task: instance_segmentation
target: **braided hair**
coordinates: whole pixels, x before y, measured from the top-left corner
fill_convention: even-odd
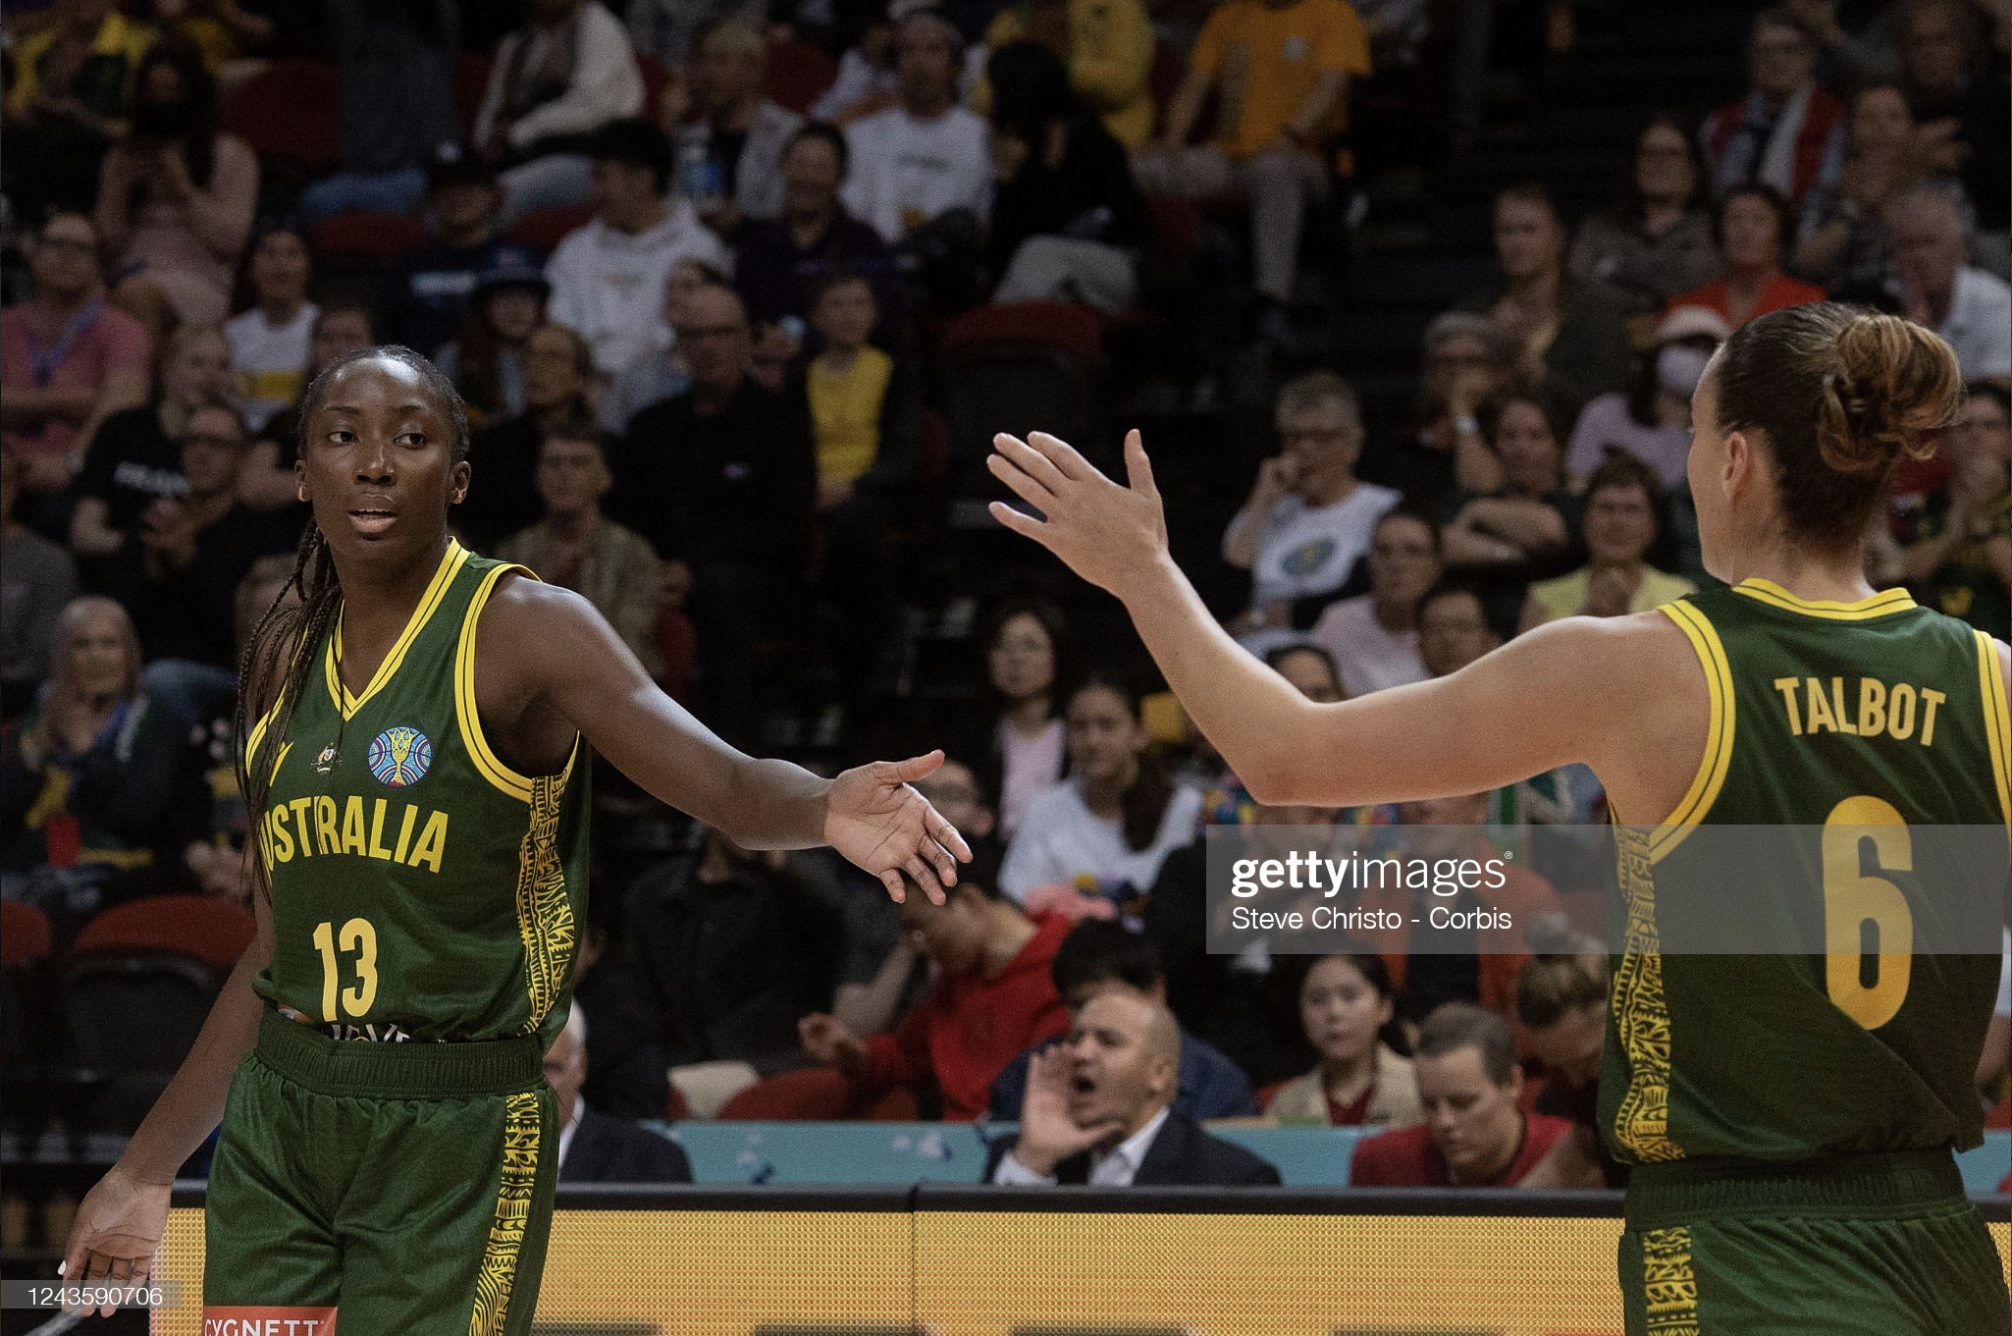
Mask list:
[[[255,837],[266,811],[275,766],[251,767],[247,740],[263,710],[273,711],[267,724],[268,752],[284,736],[313,667],[315,654],[342,604],[342,587],[332,552],[317,522],[311,518],[302,534],[293,571],[257,623],[240,658],[234,727],[236,775]],[[396,361],[412,369],[439,404],[451,432],[451,458],[456,464],[467,458],[470,435],[465,409],[450,380],[428,359],[403,345],[381,345],[345,353],[331,361],[311,382],[300,400],[298,457],[307,458],[309,422],[325,401],[334,378],[355,363],[380,359]],[[269,872],[262,857],[252,859],[254,885],[270,901]],[[260,686],[278,681],[279,687],[272,699],[257,699]],[[298,603],[288,602],[288,593],[298,595]]]

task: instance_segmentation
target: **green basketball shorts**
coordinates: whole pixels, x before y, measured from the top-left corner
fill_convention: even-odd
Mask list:
[[[1721,1161],[1638,1166],[1631,1177],[1618,1262],[1627,1336],[2004,1336],[2012,1314],[1999,1253],[1980,1215],[1966,1197],[1951,1154],[1938,1151],[1851,1155],[1785,1166]]]
[[[281,1331],[297,1336],[343,1333],[406,1333],[413,1336],[517,1336],[530,1330],[546,1249],[557,1169],[558,1132],[553,1094],[542,1078],[542,1045],[535,1036],[476,1043],[336,1041],[268,1010],[255,1048],[234,1074],[209,1182],[205,1214],[204,1332]]]

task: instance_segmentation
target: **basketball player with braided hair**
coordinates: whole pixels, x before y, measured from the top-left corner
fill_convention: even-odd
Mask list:
[[[542,1270],[561,1134],[541,1058],[567,1018],[575,950],[585,923],[589,746],[651,793],[754,849],[832,845],[902,898],[904,875],[939,900],[968,850],[954,829],[909,785],[940,765],[941,754],[856,768],[831,779],[734,751],[662,693],[588,601],[514,566],[473,556],[450,537],[447,518],[473,481],[465,413],[449,381],[424,358],[402,347],[372,347],[332,361],[303,396],[298,489],[314,511],[291,583],[300,603],[267,610],[241,668],[240,775],[255,836],[256,939],[229,978],[189,1057],[116,1164],[82,1202],[63,1265],[71,1282],[144,1280],[164,1229],[173,1172],[222,1121],[206,1202],[205,1323],[229,1331],[344,1332],[511,1334],[529,1332]]]
[[[1630,929],[1614,973],[1598,1113],[1604,1137],[1631,1172],[1618,1268],[1629,1336],[1783,1336],[1820,1331],[1942,1336],[2005,1332],[2009,1303],[2000,1256],[1963,1187],[1951,1152],[1981,1143],[1981,1115],[1970,1082],[1994,1004],[1996,956],[1923,953],[1885,957],[1869,984],[1857,956],[1663,954],[1656,903],[1704,879],[1688,836],[1700,825],[2012,825],[2012,648],[1865,579],[1861,537],[1897,462],[1928,453],[1961,404],[1959,367],[1947,343],[1908,320],[1819,303],[1777,311],[1743,326],[1715,356],[1694,395],[1688,472],[1706,568],[1726,584],[1647,613],[1561,620],[1532,630],[1453,675],[1336,704],[1313,704],[1241,650],[1215,623],[1171,559],[1152,471],[1136,431],[1126,441],[1129,487],[1107,479],[1056,438],[998,436],[989,467],[1042,517],[994,503],[994,515],[1121,599],[1184,707],[1260,803],[1330,807],[1431,798],[1494,788],[1576,761],[1594,769],[1619,820]],[[1812,880],[1752,890],[1822,915],[1829,896]],[[1833,684],[1853,711],[1842,719],[1816,684]],[[1995,893],[2005,865],[1995,859],[1975,879]]]

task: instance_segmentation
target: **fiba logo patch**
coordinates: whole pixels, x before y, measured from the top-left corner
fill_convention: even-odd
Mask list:
[[[382,732],[371,742],[367,755],[367,763],[373,776],[388,786],[396,788],[406,787],[416,783],[428,772],[433,758],[429,739],[416,728],[396,726]]]

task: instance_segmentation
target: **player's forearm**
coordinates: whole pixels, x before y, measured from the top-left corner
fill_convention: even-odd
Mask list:
[[[155,1183],[171,1182],[177,1169],[200,1147],[221,1120],[232,1076],[241,1060],[255,1045],[264,1002],[252,990],[252,979],[263,966],[254,949],[241,958],[211,1010],[187,1058],[130,1141],[119,1165],[136,1180]]]
[[[796,764],[778,759],[744,758],[737,766],[721,811],[711,822],[742,847],[755,850],[808,848],[823,844],[830,782]]]

